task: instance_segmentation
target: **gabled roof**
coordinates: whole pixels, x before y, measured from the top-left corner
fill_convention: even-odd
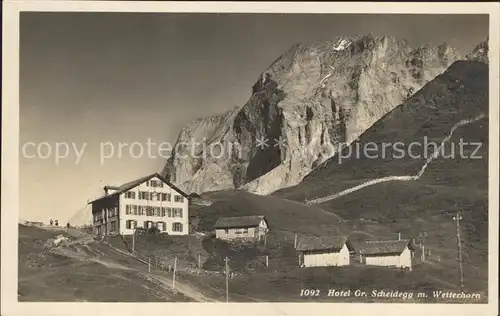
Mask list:
[[[264,216],[244,216],[240,217],[233,217],[219,218],[216,222],[213,227],[214,229],[227,228],[239,228],[259,226],[262,220],[265,220],[267,225],[267,221]]]
[[[303,237],[299,239],[296,249],[298,251],[305,251],[328,250],[332,250],[337,252],[341,250],[346,243],[349,249],[351,247],[347,238],[342,236],[337,237]]]
[[[185,198],[189,199],[189,196],[184,192],[174,185],[166,180],[166,179],[157,173],[154,173],[126,183],[119,186],[105,186],[105,188],[116,190],[116,191],[111,193],[107,195],[102,196],[87,203],[89,204],[102,199],[117,195],[132,189],[141,184],[155,177],[156,177],[162,181],[173,189],[178,193],[185,197]]]
[[[357,245],[355,251],[360,254],[365,255],[378,255],[401,254],[407,246],[412,250],[411,240],[405,239],[403,240],[394,240],[372,241],[366,241]]]

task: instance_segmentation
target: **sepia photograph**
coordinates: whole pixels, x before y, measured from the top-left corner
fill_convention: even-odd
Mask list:
[[[490,33],[493,14],[483,13],[326,13],[235,12],[219,10],[211,12],[103,12],[79,10],[22,10],[18,16],[18,106],[10,104],[18,118],[3,110],[2,121],[16,120],[17,131],[13,129],[18,164],[14,182],[3,173],[9,170],[2,160],[2,219],[6,211],[4,195],[17,196],[17,227],[10,227],[17,244],[15,263],[17,302],[184,303],[367,303],[487,305],[497,300],[497,292],[492,293],[492,262],[497,265],[498,228],[492,232],[492,223],[498,226],[498,186],[498,150],[498,91],[491,91],[492,79],[498,87],[498,68],[493,76],[490,64],[498,65],[498,33]]]

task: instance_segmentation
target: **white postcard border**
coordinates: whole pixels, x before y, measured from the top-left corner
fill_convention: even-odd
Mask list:
[[[206,2],[84,1],[11,1],[3,1],[3,27],[2,146],[1,237],[1,275],[2,315],[112,315],[163,314],[167,313],[217,315],[361,315],[439,315],[450,312],[454,315],[498,315],[498,204],[499,110],[499,18],[500,6],[496,3],[371,3],[275,2]],[[490,90],[489,199],[489,304],[442,304],[320,303],[31,303],[17,302],[17,263],[19,188],[19,15],[21,11],[152,12],[297,13],[381,13],[434,14],[438,13],[461,14],[490,14]]]

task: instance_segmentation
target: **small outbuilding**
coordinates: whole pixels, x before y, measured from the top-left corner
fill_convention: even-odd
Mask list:
[[[412,260],[414,249],[412,241],[407,239],[402,240],[369,241],[367,241],[355,246],[355,252],[359,257],[360,262],[370,265],[394,267],[407,268],[411,270],[412,266]]]
[[[247,240],[260,240],[266,235],[269,230],[268,222],[264,216],[243,216],[241,217],[233,217],[219,218],[213,227],[215,231],[216,238],[223,240],[236,240],[240,239]]]
[[[346,237],[304,237],[299,239],[296,250],[299,254],[299,266],[304,267],[316,267],[339,266],[345,266],[350,264],[350,253],[352,247]]]

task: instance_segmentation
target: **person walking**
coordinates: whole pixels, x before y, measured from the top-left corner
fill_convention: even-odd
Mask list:
[[[54,225],[53,224],[53,220],[51,218],[50,220],[50,226]]]
[[[66,226],[68,228],[70,228],[70,223],[68,222]]]
[[[58,226],[58,220],[55,220],[55,226]]]

